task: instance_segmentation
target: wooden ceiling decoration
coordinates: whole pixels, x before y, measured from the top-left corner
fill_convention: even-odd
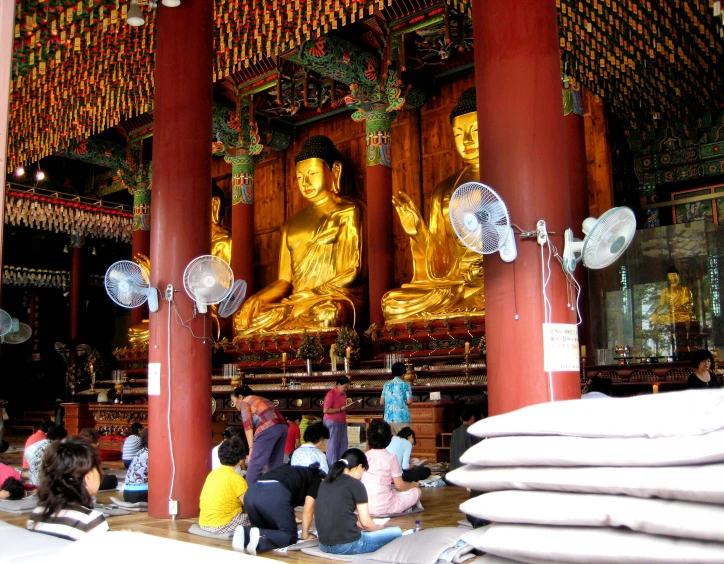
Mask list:
[[[563,70],[581,84],[610,103],[615,113],[630,122],[651,123],[653,119],[670,118],[682,119],[711,109],[724,101],[724,71],[721,61],[724,43],[720,34],[721,18],[713,18],[714,0],[557,0],[559,11],[559,33]]]
[[[152,110],[155,39],[155,12],[142,1],[146,24],[136,29],[125,24],[128,0],[17,0],[12,83],[8,162],[11,168],[57,152],[70,144]],[[723,100],[721,19],[713,17],[713,0],[558,0],[563,71],[579,83],[604,98],[618,114],[630,120],[650,121],[653,116],[682,118],[701,109],[710,109]],[[429,0],[215,0],[214,80],[228,80],[234,85],[254,78],[253,70],[276,68],[276,58],[295,49],[301,41],[386,13],[387,21],[402,19],[429,4]],[[445,0],[452,10],[470,15],[471,0]],[[436,45],[435,29],[420,40],[421,49]],[[429,64],[422,55],[412,68]],[[437,52],[431,63],[440,66]],[[460,27],[468,38],[470,30]]]

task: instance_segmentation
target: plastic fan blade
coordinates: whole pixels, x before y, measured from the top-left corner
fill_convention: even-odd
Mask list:
[[[607,211],[596,222],[585,239],[582,252],[584,265],[592,269],[600,269],[611,265],[625,252],[633,240],[636,228],[636,218],[634,212],[628,207],[618,207]]]
[[[203,255],[191,261],[185,269],[183,277],[184,288],[189,296],[199,305],[203,304],[207,305],[219,303],[229,296],[234,281],[232,269],[224,260],[212,255]]]
[[[9,313],[1,309],[0,310],[0,336],[1,336],[11,331],[12,327],[12,319]]]
[[[136,263],[131,261],[118,261],[110,266],[106,273],[104,284],[107,293],[114,303],[123,307],[130,308],[137,307],[145,303],[148,297],[148,289],[150,286],[148,275],[144,269]]]
[[[459,240],[471,250],[479,254],[490,254],[501,250],[509,237],[510,220],[507,208],[498,194],[491,188],[479,182],[471,182],[460,185],[453,193],[450,199],[449,210],[450,221]],[[505,253],[506,258],[514,259],[515,240],[512,240]]]
[[[219,305],[219,314],[222,318],[226,318],[234,314],[240,307],[246,294],[247,288],[247,283],[243,280],[236,280],[233,286],[230,295]]]

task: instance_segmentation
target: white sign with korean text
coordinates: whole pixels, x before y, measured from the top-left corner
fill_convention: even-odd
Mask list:
[[[576,324],[565,324],[543,323],[544,351],[544,370],[548,372],[571,371],[577,372],[580,371],[580,358],[578,336],[578,330]]]
[[[148,363],[148,396],[157,396],[161,395],[161,363]]]

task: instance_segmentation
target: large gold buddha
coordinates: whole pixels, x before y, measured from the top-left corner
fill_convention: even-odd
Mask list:
[[[469,88],[461,94],[450,117],[456,148],[464,162],[464,167],[437,185],[432,193],[429,222],[426,226],[420,212],[406,193],[402,192],[392,199],[403,228],[410,238],[413,261],[413,279],[408,283],[383,295],[382,307],[386,322],[397,322],[425,318],[485,313],[482,256],[467,249],[456,237],[449,218],[449,204],[451,195],[459,185],[473,181],[480,181],[478,131],[475,92],[475,88]]]
[[[689,323],[696,320],[693,311],[693,302],[691,290],[686,286],[680,283],[678,270],[672,266],[667,271],[668,288],[664,289],[660,297],[659,304],[656,308],[651,316],[651,321],[652,325],[670,325],[678,323]]]
[[[353,324],[364,293],[365,266],[363,241],[364,205],[357,200],[340,195],[340,181],[342,173],[342,158],[330,139],[324,136],[313,136],[305,142],[300,153],[295,156],[297,182],[302,195],[312,204],[298,212],[283,224],[281,232],[281,245],[279,263],[279,279],[249,298],[234,319],[236,337],[262,332],[327,328]]]

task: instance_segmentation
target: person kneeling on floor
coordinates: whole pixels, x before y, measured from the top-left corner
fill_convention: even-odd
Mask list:
[[[365,454],[358,449],[353,448],[346,451],[340,460],[334,464],[324,482],[320,487],[315,510],[315,518],[321,550],[328,553],[343,555],[348,554],[361,554],[375,551],[402,535],[400,527],[386,527],[376,524],[370,516],[366,487],[359,481],[369,466]]]
[[[238,436],[234,436],[221,443],[218,454],[221,466],[211,471],[207,477],[200,496],[200,507],[199,526],[204,530],[215,534],[232,533],[239,525],[251,525],[248,516],[244,511],[243,500],[248,487],[246,480],[237,473],[236,469],[246,456],[246,450],[244,444]]]
[[[131,503],[148,502],[148,462],[149,458],[148,445],[148,428],[142,430],[140,434],[141,442],[141,448],[134,457],[128,469],[124,483],[123,498],[125,502]]]
[[[311,539],[309,532],[314,514],[315,502],[320,485],[325,476],[316,463],[309,467],[288,466],[284,465],[276,468],[264,474],[261,479],[251,484],[244,497],[244,505],[253,527],[237,527],[232,544],[234,550],[247,552],[252,555],[295,544],[298,539],[298,533],[294,510],[298,506],[303,506],[302,521],[302,540]]]

